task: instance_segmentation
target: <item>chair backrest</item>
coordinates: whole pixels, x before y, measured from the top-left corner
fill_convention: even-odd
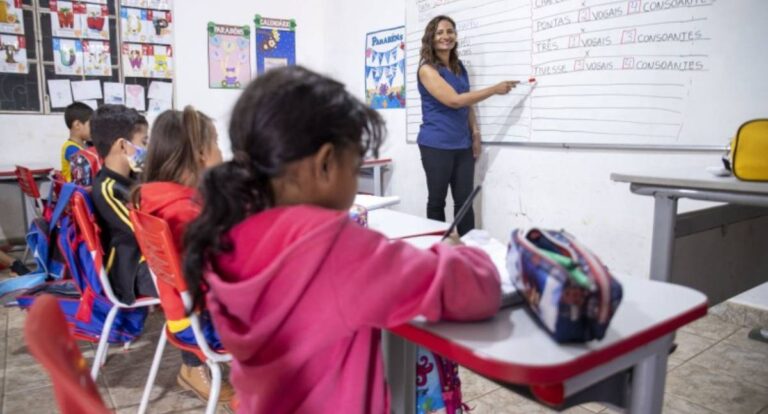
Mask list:
[[[71,202],[72,214],[74,217],[77,228],[92,258],[94,267],[99,276],[99,280],[105,296],[113,303],[118,303],[120,302],[114,293],[105,268],[103,259],[104,255],[100,237],[100,231],[95,216],[88,207],[88,202],[85,197],[81,192],[77,191],[73,194]]]
[[[141,250],[148,264],[158,281],[173,286],[183,295],[187,292],[187,286],[181,268],[179,254],[176,249],[171,231],[166,221],[162,219],[137,210],[133,209],[130,212],[130,218],[134,226],[135,235]]]
[[[15,170],[15,174],[20,187],[23,193],[28,196],[34,199],[40,199],[40,194],[39,189],[32,173],[31,174],[31,170],[25,167],[17,165]]]
[[[25,337],[30,352],[48,372],[52,380],[56,399],[60,410],[64,414],[95,413],[100,414],[109,412],[102,400],[97,388],[90,375],[88,364],[82,356],[75,341],[68,330],[68,325],[56,298],[50,295],[43,295],[36,299],[30,310],[26,320],[24,329]]]

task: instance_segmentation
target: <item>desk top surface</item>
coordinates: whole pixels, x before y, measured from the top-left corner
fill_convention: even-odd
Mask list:
[[[768,196],[768,182],[756,182],[742,181],[733,176],[723,177],[716,176],[707,170],[705,166],[690,168],[678,168],[660,169],[629,173],[611,173],[611,179],[615,181],[646,185],[650,185],[688,189],[695,189],[760,194]]]
[[[386,209],[378,209],[368,212],[368,224],[371,229],[379,232],[391,239],[396,239],[412,237],[433,234],[441,234],[447,230],[450,224],[421,217]]]
[[[604,339],[583,344],[563,345],[557,344],[532,318],[523,308],[502,309],[492,320],[470,323],[441,322],[432,324],[418,320],[391,330],[395,333],[436,352],[485,376],[519,384],[544,384],[558,383],[594,368],[619,356],[629,353],[654,340],[673,332],[680,327],[705,315],[707,311],[706,297],[702,293],[686,287],[638,278],[623,277],[619,278],[623,286],[624,297],[611,323]]]

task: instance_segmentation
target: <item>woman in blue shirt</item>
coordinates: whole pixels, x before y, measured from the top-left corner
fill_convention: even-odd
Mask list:
[[[472,106],[494,95],[508,94],[518,81],[503,81],[491,87],[471,92],[467,72],[457,54],[457,35],[454,21],[446,16],[437,16],[427,24],[422,41],[418,74],[418,89],[421,96],[422,110],[422,122],[417,139],[426,176],[428,189],[427,218],[445,221],[445,201],[449,185],[454,201],[454,213],[457,213],[473,189],[475,159],[480,155],[480,132]],[[459,233],[463,235],[474,227],[474,215],[472,208],[457,226]]]

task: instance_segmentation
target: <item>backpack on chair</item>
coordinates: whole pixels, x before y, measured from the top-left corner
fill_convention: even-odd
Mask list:
[[[72,183],[64,184],[61,194],[72,201],[73,213],[60,220],[58,232],[58,248],[62,253],[72,276],[71,280],[50,282],[32,289],[17,298],[19,306],[25,309],[30,307],[39,294],[48,293],[56,296],[69,324],[72,326],[74,335],[79,339],[95,342],[99,340],[107,314],[113,305],[105,295],[99,274],[103,270],[101,250],[94,252],[89,249],[75,219],[76,209],[82,210],[91,220],[95,220],[90,196],[86,190]],[[147,308],[121,309],[115,318],[108,339],[109,343],[124,343],[131,342],[142,332],[147,313]],[[98,227],[95,236],[98,241]]]

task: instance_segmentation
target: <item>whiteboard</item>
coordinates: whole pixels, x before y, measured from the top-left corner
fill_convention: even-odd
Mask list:
[[[749,119],[768,116],[768,1],[761,0],[447,0],[408,0],[406,4],[407,96],[407,142],[416,142],[421,121],[421,105],[416,76],[422,37],[427,23],[434,15],[448,15],[457,22],[459,54],[469,73],[471,88],[475,90],[506,80],[537,80],[533,87],[522,85],[508,95],[491,97],[475,106],[484,142],[645,147],[722,148],[735,133],[740,124]]]

